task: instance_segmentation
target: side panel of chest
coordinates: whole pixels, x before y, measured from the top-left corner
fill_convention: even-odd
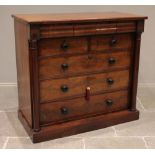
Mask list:
[[[29,55],[29,48],[28,44],[29,34],[29,26],[19,21],[15,21],[14,23],[15,31],[16,55],[17,73],[18,90],[19,106],[19,110],[25,118],[26,121],[30,127],[33,127],[33,123],[32,119],[33,119],[31,103],[31,87],[30,72]]]

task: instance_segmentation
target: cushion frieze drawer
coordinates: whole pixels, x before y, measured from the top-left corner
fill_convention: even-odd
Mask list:
[[[84,116],[92,114],[109,113],[111,112],[123,110],[128,108],[129,104],[128,103],[128,91],[127,90],[123,91],[119,91],[111,93],[108,93],[90,96],[90,100],[88,101],[83,97],[70,100],[55,102],[49,103],[45,103],[41,104],[40,110],[41,124],[52,123],[52,122],[63,121],[61,122],[71,119],[76,119],[81,116],[85,117]]]
[[[97,23],[99,24],[95,23],[96,24],[92,23],[94,24],[87,24],[75,25],[74,28],[74,34],[75,36],[90,35],[105,34],[107,34],[116,33],[117,27],[116,28],[116,23]]]
[[[117,25],[117,33],[128,32],[135,32],[136,30],[136,22],[130,22],[126,21],[128,22],[118,22]]]
[[[90,87],[90,94],[118,89],[120,89],[128,87],[129,81],[129,73],[128,69],[123,71],[112,72],[106,73],[97,74],[86,76],[72,77],[63,79],[49,80],[41,81],[40,84],[40,101],[42,102],[53,101],[71,97],[85,95],[85,91],[87,87]]]
[[[73,26],[71,25],[55,25],[49,24],[51,25],[46,25],[40,26],[39,30],[40,32],[40,36],[41,38],[56,37],[72,36],[73,36]]]
[[[131,56],[131,52],[129,51],[123,51],[119,52],[112,52],[104,53],[92,54],[77,56],[66,57],[52,58],[41,59],[39,62],[39,73],[40,79],[57,78],[69,76],[74,76],[80,74],[93,73],[98,72],[109,71],[119,69],[128,68],[130,65]]]

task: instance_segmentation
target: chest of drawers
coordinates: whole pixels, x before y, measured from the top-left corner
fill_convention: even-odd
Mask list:
[[[108,12],[110,13],[87,13],[28,15],[13,15],[14,19],[15,29],[16,52],[18,83],[19,104],[18,115],[20,120],[28,133],[34,142],[38,142],[89,131],[117,124],[135,120],[139,118],[139,113],[136,107],[136,99],[139,61],[141,34],[144,30],[144,21],[148,17],[124,13]]]

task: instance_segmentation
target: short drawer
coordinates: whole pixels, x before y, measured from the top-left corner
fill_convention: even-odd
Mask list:
[[[91,54],[79,56],[63,57],[55,58],[51,58],[41,59],[39,62],[39,73],[40,79],[57,78],[69,76],[80,75],[78,74],[95,73],[100,72],[113,70],[117,69],[126,68],[130,66],[130,54],[132,54],[128,51],[123,51],[121,52],[112,52],[95,54]]]
[[[42,57],[51,56],[62,55],[73,54],[86,53],[88,48],[88,46],[86,38],[80,37],[82,38],[78,38],[79,37],[75,38],[63,38],[57,39],[59,38],[55,39],[41,39],[38,44],[39,50],[39,56]]]
[[[133,44],[134,38],[133,34],[113,34],[115,35],[111,35],[97,36],[91,37],[91,41],[90,48],[92,51],[102,51],[106,50],[119,49],[131,49],[131,48]]]
[[[125,71],[119,71],[97,74],[95,74],[87,76],[83,76],[73,77],[61,79],[49,80],[45,80],[40,82],[40,102],[53,101],[72,97],[83,96],[85,95],[86,89],[88,87],[90,87],[90,94],[98,93],[112,90],[119,89],[123,88],[128,87],[129,83],[129,71],[127,70],[123,70]]]
[[[111,112],[123,110],[128,108],[129,107],[128,98],[128,91],[117,91],[119,92],[108,93],[97,95],[95,95],[91,96],[89,101],[85,100],[85,98],[77,98],[72,100],[68,100],[57,102],[41,104],[40,109],[40,116],[42,126],[44,124],[50,123],[61,122],[74,119],[78,119],[80,117],[84,117],[95,114],[95,115],[100,114],[109,113]]]

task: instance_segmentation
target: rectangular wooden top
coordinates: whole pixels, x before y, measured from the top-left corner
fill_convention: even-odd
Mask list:
[[[119,20],[117,21],[124,20],[134,20],[147,19],[147,17],[146,16],[142,16],[128,13],[112,12],[94,12],[88,13],[89,12],[85,13],[68,13],[50,14],[20,14],[12,15],[14,18],[25,22],[28,23],[35,23],[33,24],[42,23],[53,23],[68,22],[68,23],[84,21],[97,21],[99,20],[104,21]]]

